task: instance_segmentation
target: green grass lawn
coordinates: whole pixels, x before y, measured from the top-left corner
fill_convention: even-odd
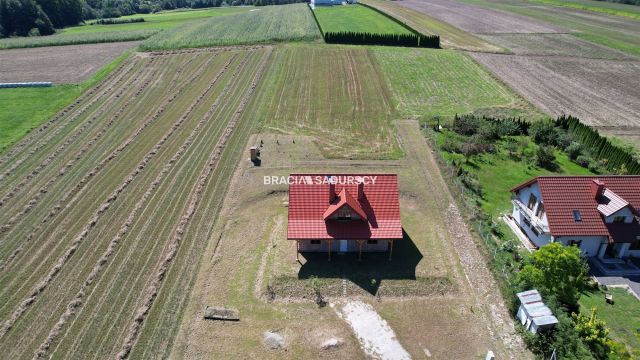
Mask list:
[[[576,9],[604,13],[612,15],[623,16],[635,19],[640,19],[640,6],[603,1],[583,0],[530,0],[528,1],[539,3],[556,6],[568,7]]]
[[[610,336],[614,341],[621,342],[627,345],[627,349],[635,356],[640,356],[640,304],[639,300],[625,290],[620,288],[611,288],[606,291],[614,295],[614,305],[607,304],[604,298],[604,293],[600,291],[585,294],[580,298],[579,303],[581,307],[581,312],[588,315],[594,306],[597,310],[597,316],[606,322],[610,332]]]
[[[314,11],[323,32],[350,32],[367,33],[390,34],[411,34],[413,33],[401,25],[376,11],[361,5],[349,5],[345,6],[317,7]]]
[[[92,25],[92,20],[84,25],[66,28],[62,32],[62,34],[69,35],[73,34],[118,31],[128,31],[148,29],[154,29],[167,30],[191,21],[220,16],[236,14],[249,11],[253,7],[224,7],[220,8],[213,8],[192,10],[167,11],[154,14],[138,14],[120,17],[119,19],[144,18],[145,22],[135,23],[104,25]]]
[[[268,6],[255,8],[250,11],[239,14],[214,18],[207,20],[202,20],[165,31],[150,38],[141,45],[142,50],[160,50],[214,46],[268,43],[291,41],[312,41],[320,39],[321,35],[309,8],[306,4],[292,4],[290,5]]]
[[[427,119],[435,116],[450,118],[457,114],[474,113],[496,116],[520,116],[533,120],[541,118],[542,114],[508,88],[494,79],[489,73],[467,56],[451,50],[442,50],[375,47],[371,50],[382,69],[392,90],[398,111],[403,117],[420,116]]]
[[[37,127],[73,101],[85,91],[99,82],[121,63],[129,55],[128,51],[100,70],[89,79],[80,84],[71,84],[57,85],[46,88],[14,88],[0,89],[0,154],[30,131]]]
[[[486,153],[473,156],[468,163],[464,163],[464,158],[461,154],[443,153],[444,158],[449,161],[457,160],[463,163],[462,167],[471,173],[475,174],[482,185],[484,193],[479,202],[485,212],[495,218],[506,212],[510,212],[512,205],[510,201],[511,197],[510,189],[536,176],[553,175],[594,175],[588,170],[571,161],[564,152],[556,151],[556,159],[557,169],[552,171],[538,167],[533,164],[533,156],[529,159],[524,157],[518,161],[510,157],[505,147],[507,141],[501,140],[495,144],[497,149],[495,154]],[[444,141],[445,136],[453,136],[453,132],[446,130],[438,134],[438,143]],[[536,144],[528,140],[527,149],[530,153],[535,153]],[[515,141],[521,141],[526,137],[515,137]]]
[[[208,18],[241,13],[250,11],[252,7],[227,7],[196,10],[167,11],[155,14],[140,14],[121,17],[121,19],[144,17],[145,22],[136,23],[105,25],[90,25],[91,22],[83,25],[66,28],[51,36],[23,37],[0,39],[0,49],[9,48],[21,48],[51,46],[84,44],[142,40],[146,39],[159,32],[192,22],[196,22]]]

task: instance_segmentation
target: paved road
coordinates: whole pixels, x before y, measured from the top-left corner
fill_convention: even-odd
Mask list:
[[[599,283],[603,285],[628,285],[633,292],[635,293],[636,297],[640,298],[640,275],[628,276],[608,276],[603,274],[598,267],[594,266],[590,266],[592,275],[595,276]]]

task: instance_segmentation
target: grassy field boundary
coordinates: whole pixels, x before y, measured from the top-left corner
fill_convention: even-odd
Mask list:
[[[423,34],[411,27],[407,24],[392,16],[370,5],[365,3],[359,2],[360,5],[368,8],[388,18],[397,23],[409,31],[417,35],[432,35],[430,34]],[[434,34],[437,35],[439,34]]]
[[[602,13],[610,15],[621,16],[630,18],[640,20],[640,11],[636,12],[629,11],[624,9],[618,9],[602,6],[590,5],[586,3],[581,3],[570,1],[548,0],[527,0],[531,2],[554,6],[563,7],[581,10],[586,11]],[[617,3],[603,4],[611,6]],[[624,5],[622,4],[616,4],[619,5]],[[631,6],[636,6],[634,5],[628,5]]]

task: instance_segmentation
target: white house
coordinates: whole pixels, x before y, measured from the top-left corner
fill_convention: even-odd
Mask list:
[[[517,317],[525,328],[532,333],[536,334],[538,332],[555,326],[558,322],[557,318],[553,315],[551,311],[543,302],[541,296],[537,290],[535,289],[516,294],[521,303],[517,313]]]
[[[640,176],[540,176],[511,189],[513,208],[511,216],[524,235],[536,246],[540,247],[551,242],[560,242],[565,245],[579,246],[585,256],[600,259],[624,259],[630,257],[640,257],[640,226],[638,220],[640,209]]]

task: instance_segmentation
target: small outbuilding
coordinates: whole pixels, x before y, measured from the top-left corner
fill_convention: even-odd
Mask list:
[[[522,292],[516,294],[520,302],[520,306],[517,315],[517,317],[525,328],[533,334],[553,327],[558,321],[551,311],[544,303],[541,296],[537,290],[533,289],[528,291]]]

